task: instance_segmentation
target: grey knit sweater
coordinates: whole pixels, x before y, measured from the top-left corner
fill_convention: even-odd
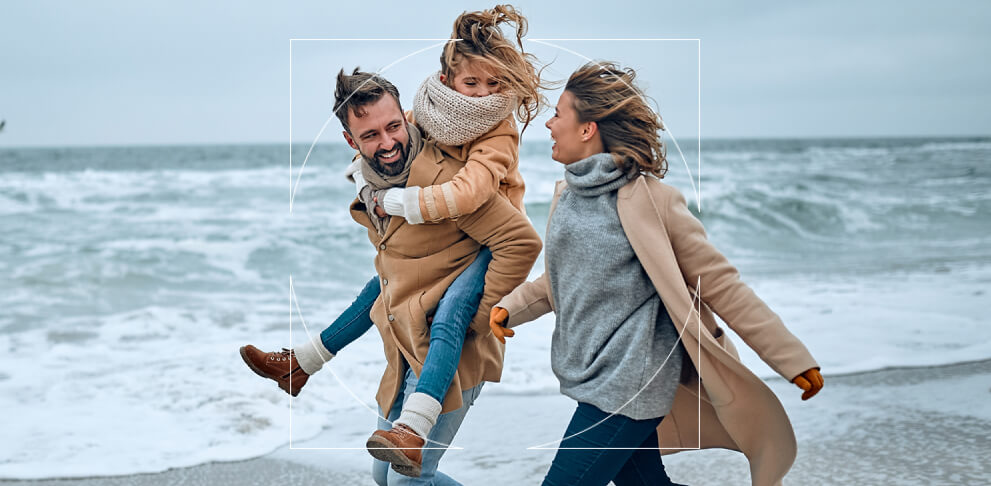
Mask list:
[[[567,187],[562,193],[550,221],[545,244],[545,255],[556,311],[556,325],[552,340],[552,368],[559,380],[562,393],[576,400],[594,405],[604,411],[642,420],[666,415],[670,410],[680,375],[683,349],[678,340],[677,332],[659,296],[635,254],[621,226],[616,207],[617,190],[629,181],[608,154],[598,154],[566,166]]]

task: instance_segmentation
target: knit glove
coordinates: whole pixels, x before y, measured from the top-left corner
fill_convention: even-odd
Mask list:
[[[820,373],[819,368],[811,368],[793,379],[792,382],[805,391],[802,395],[802,400],[807,400],[817,394],[822,389],[824,382],[822,375]]]
[[[511,329],[504,327],[509,316],[507,309],[495,306],[491,309],[489,325],[493,333],[501,343],[505,344],[505,338],[514,336],[515,332]]]

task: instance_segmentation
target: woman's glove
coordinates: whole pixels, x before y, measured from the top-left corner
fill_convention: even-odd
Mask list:
[[[823,386],[824,382],[823,378],[818,368],[811,368],[793,379],[792,382],[803,390],[802,400],[807,400],[817,394]]]
[[[489,324],[493,333],[501,343],[505,344],[505,338],[514,336],[515,332],[511,329],[504,327],[508,317],[508,312],[506,309],[499,307],[493,307],[491,311]]]

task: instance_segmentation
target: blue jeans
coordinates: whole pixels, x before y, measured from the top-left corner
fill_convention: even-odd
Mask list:
[[[411,485],[461,485],[457,481],[437,470],[440,459],[446,451],[444,447],[452,442],[468,411],[480,393],[483,383],[462,391],[462,408],[439,415],[437,422],[429,434],[423,450],[421,477],[414,478],[401,475],[392,470],[389,463],[373,459],[372,473],[374,481],[380,486]],[[399,418],[403,404],[418,386],[418,379],[408,366],[405,373],[405,380],[389,413],[385,415],[379,409],[378,429],[391,429],[391,422]]]
[[[439,302],[430,328],[430,343],[416,391],[427,394],[441,403],[457,368],[467,329],[479,306],[484,290],[485,275],[492,257],[490,249],[483,247],[474,260],[452,283]],[[330,326],[321,332],[321,340],[328,351],[335,354],[362,335],[373,325],[369,312],[380,293],[379,279],[374,276],[365,286],[356,299]]]
[[[543,482],[544,486],[559,485],[605,485],[612,481],[616,486],[639,485],[674,485],[665,471],[660,454],[656,429],[663,417],[644,420],[636,420],[620,415],[611,415],[590,404],[579,402],[575,412],[549,470]],[[638,448],[649,450],[621,449],[617,448]],[[570,449],[566,448],[589,448],[585,449]]]

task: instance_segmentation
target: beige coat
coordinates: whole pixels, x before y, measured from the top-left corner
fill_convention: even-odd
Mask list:
[[[682,338],[690,363],[686,359],[686,368],[691,374],[678,388],[672,409],[658,428],[660,448],[724,448],[742,451],[750,462],[752,483],[756,485],[778,485],[794,461],[797,447],[791,424],[780,402],[766,384],[740,362],[736,349],[717,325],[712,313],[716,313],[774,370],[789,381],[803,372],[818,365],[805,347],[784,325],[779,317],[740,280],[737,270],[708,241],[702,225],[690,212],[681,193],[653,177],[640,176],[618,190],[617,209],[622,226],[636,254],[660,296]],[[532,320],[554,309],[550,286],[546,273],[532,282],[523,283],[497,305],[509,310],[511,326]],[[565,183],[561,181],[557,186],[550,210],[552,214]],[[667,449],[660,452],[666,454],[680,451]]]
[[[392,217],[384,235],[380,237],[369,219],[364,204],[357,200],[350,205],[353,219],[367,228],[369,238],[377,249],[375,264],[382,292],[371,309],[371,317],[381,334],[388,365],[382,378],[376,399],[382,410],[389,410],[397,396],[403,377],[403,360],[419,375],[429,346],[430,333],[426,318],[434,312],[439,301],[454,279],[473,262],[482,245],[491,249],[492,257],[485,279],[484,295],[466,338],[457,371],[443,403],[444,413],[461,407],[462,390],[473,387],[484,381],[500,381],[505,347],[492,335],[488,325],[489,310],[499,299],[525,280],[540,252],[541,243],[529,220],[503,196],[491,197],[472,214],[434,224],[409,225],[402,217]],[[427,142],[412,164],[407,185],[427,186],[451,180],[464,166],[464,162],[442,152],[433,142]]]
[[[465,161],[464,168],[449,180],[440,184],[422,187],[419,198],[420,212],[425,222],[435,222],[459,217],[473,212],[498,192],[504,196],[521,212],[525,214],[523,199],[525,184],[519,169],[519,136],[514,119],[511,114],[491,130],[474,140],[461,146],[450,146],[439,144],[439,148],[456,159]]]

